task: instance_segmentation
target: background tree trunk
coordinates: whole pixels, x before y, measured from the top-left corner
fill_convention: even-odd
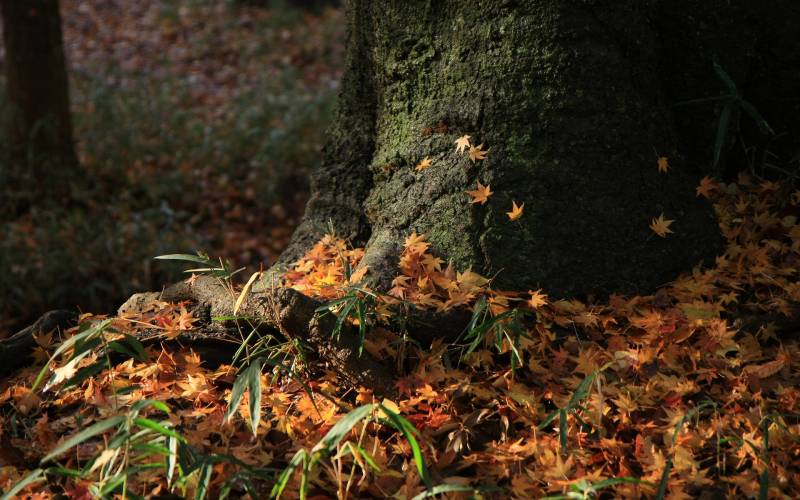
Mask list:
[[[70,194],[67,187],[78,163],[74,152],[67,77],[60,22],[58,0],[0,0],[3,23],[3,36],[6,53],[7,95],[11,113],[7,132],[13,152],[11,165],[3,165],[6,181],[12,189],[26,191],[36,188],[39,194],[60,197]]]

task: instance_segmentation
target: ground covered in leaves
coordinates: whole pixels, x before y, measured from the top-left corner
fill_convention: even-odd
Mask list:
[[[298,342],[243,328],[239,369],[226,365],[209,367],[197,353],[156,343],[143,347],[126,335],[147,329],[160,331],[165,341],[196,326],[190,304],[154,303],[148,312],[110,319],[86,314],[61,349],[51,333],[38,337],[37,366],[20,372],[0,385],[0,489],[17,487],[39,499],[61,494],[86,499],[91,492],[132,496],[177,495],[202,497],[283,494],[287,499],[307,494],[314,498],[410,497],[432,495],[531,498],[572,494],[571,498],[608,497],[707,498],[792,498],[800,494],[800,363],[797,358],[799,325],[800,190],[743,176],[730,185],[705,179],[697,192],[713,199],[728,247],[712,267],[695,269],[649,296],[613,296],[606,300],[550,300],[544,290],[509,293],[492,290],[490,281],[468,270],[454,270],[430,252],[424,235],[409,234],[392,289],[385,296],[358,285],[364,273],[352,273],[364,253],[331,235],[320,242],[285,275],[283,284],[328,301],[333,312],[366,326],[364,350],[398,368],[397,394],[384,399],[364,387],[345,387]],[[474,311],[472,322],[457,343],[420,346],[406,340],[398,318],[405,307],[448,309],[467,306]]]

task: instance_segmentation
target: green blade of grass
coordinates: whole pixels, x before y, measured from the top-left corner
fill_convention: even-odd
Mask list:
[[[75,446],[124,422],[128,418],[124,415],[117,415],[106,420],[98,422],[80,432],[62,443],[42,459],[40,463],[45,463],[60,455]]]
[[[17,494],[25,488],[30,485],[44,480],[44,469],[38,468],[32,471],[16,484],[9,490],[3,494],[0,500],[12,500],[17,498]]]
[[[419,445],[415,437],[417,430],[408,420],[382,405],[378,406],[389,418],[395,428],[401,432],[411,447],[413,458],[419,474],[425,485],[430,489],[433,485]]]
[[[136,425],[150,429],[166,437],[170,437],[179,440],[185,439],[178,433],[157,422],[147,418],[141,417],[136,417],[133,421]]]
[[[247,373],[249,392],[249,407],[251,428],[254,436],[257,436],[257,429],[260,421],[261,413],[261,401],[262,391],[260,381],[262,366],[262,359],[258,358],[247,368]]]

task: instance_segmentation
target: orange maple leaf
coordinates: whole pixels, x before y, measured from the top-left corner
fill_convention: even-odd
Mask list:
[[[711,195],[711,191],[715,189],[716,185],[708,176],[705,176],[700,182],[696,189],[696,196],[702,196],[708,199]]]
[[[488,150],[483,150],[483,144],[476,146],[470,146],[469,152],[469,156],[470,160],[474,163],[478,160],[484,160],[487,154],[488,154]]]
[[[506,212],[510,220],[513,221],[518,220],[522,216],[525,203],[523,203],[519,206],[517,206],[516,202],[512,200],[512,209],[510,212]]]
[[[411,234],[405,239],[404,243],[404,247],[406,251],[422,254],[426,252],[430,245],[426,240],[426,234],[417,234],[414,229]]]
[[[658,167],[658,171],[661,173],[667,173],[669,168],[668,158],[663,156],[659,158],[657,163]]]
[[[476,203],[485,204],[488,199],[493,193],[490,189],[489,185],[483,186],[479,180],[477,182],[477,189],[465,191],[473,198],[471,203]]]
[[[535,291],[531,290],[527,291],[532,296],[527,302],[532,308],[536,309],[542,306],[547,304],[547,295],[542,293],[541,289]]]
[[[470,141],[469,143],[470,135],[464,135],[460,137],[455,141],[456,147],[456,153],[462,153],[466,148],[470,147]]]
[[[428,168],[432,165],[432,162],[430,158],[426,156],[426,157],[419,162],[415,167],[416,171],[422,171]]]
[[[674,232],[668,228],[675,220],[668,220],[664,219],[663,212],[658,218],[654,218],[651,223],[649,227],[652,231],[662,238],[666,237],[667,233],[672,233]]]

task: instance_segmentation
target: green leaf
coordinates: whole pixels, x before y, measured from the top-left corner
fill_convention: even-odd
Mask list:
[[[726,136],[729,122],[734,105],[730,103],[725,105],[721,113],[718,125],[715,142],[713,166],[716,167],[719,161]]]
[[[575,409],[589,394],[591,385],[599,372],[595,371],[585,377],[581,382],[571,397],[565,409],[570,411]]]
[[[566,453],[568,445],[568,441],[567,410],[565,409],[559,409],[559,437],[560,449],[562,453]]]
[[[249,382],[248,383],[249,378],[246,370],[239,372],[235,381],[234,382],[231,393],[231,399],[229,403],[228,408],[224,417],[224,421],[228,421],[238,409],[240,403]]]
[[[125,471],[110,478],[100,491],[100,495],[104,496],[112,492],[123,484],[126,480],[128,476],[129,470],[125,470]]]
[[[292,474],[300,465],[305,463],[308,459],[308,452],[304,449],[300,449],[295,454],[290,462],[278,477],[270,493],[270,497],[273,498],[279,497],[283,492]]]
[[[260,378],[262,367],[262,360],[259,358],[252,363],[248,368],[249,403],[250,419],[251,428],[255,437],[257,434],[257,429],[260,421],[261,413],[261,401],[262,391],[260,382]]]
[[[740,107],[755,121],[763,135],[768,133],[774,135],[774,131],[763,117],[752,104],[744,100],[740,100],[739,103]]]
[[[159,423],[150,419],[142,417],[138,417],[132,421],[138,426],[150,429],[166,437],[170,437],[183,442],[184,438],[180,434],[171,429],[170,429]]]
[[[114,427],[124,422],[128,418],[124,415],[117,415],[106,420],[98,422],[80,432],[62,443],[42,459],[40,463],[45,463],[60,455],[66,451],[85,441]]]
[[[32,471],[16,484],[9,490],[3,494],[0,500],[11,500],[15,499],[17,494],[25,488],[30,485],[44,480],[44,469],[38,468]]]
[[[209,266],[216,266],[217,262],[214,261],[209,258],[191,254],[166,254],[154,257],[154,259],[159,260],[169,260],[184,261],[198,263],[203,264]]]
[[[769,469],[765,467],[759,477],[759,489],[758,500],[767,500],[769,495],[769,480],[770,476],[769,473]]]
[[[195,500],[203,500],[208,493],[208,489],[210,484],[211,474],[213,469],[212,464],[208,463],[204,463],[200,469],[198,483],[197,488],[195,494]]]
[[[654,497],[655,500],[664,500],[666,493],[670,473],[673,465],[671,456],[670,458],[668,458],[659,483],[657,491]]]
[[[555,420],[559,416],[560,412],[561,411],[557,409],[548,414],[544,421],[540,423],[537,427],[538,430],[544,430],[547,425],[548,425]]]
[[[168,406],[163,402],[151,399],[144,399],[136,402],[132,404],[129,412],[130,416],[134,418],[144,409],[148,407],[152,407],[157,409],[165,413],[169,414],[170,410]]]
[[[363,448],[356,443],[348,442],[347,445],[365,461],[374,472],[380,472],[381,470],[370,454],[366,452]]]
[[[625,477],[621,477],[609,478],[601,481],[592,485],[593,489],[596,491],[612,486],[619,484],[640,484],[653,485],[653,483],[639,479],[634,477],[627,476]]]
[[[131,446],[131,449],[140,452],[144,455],[160,455],[165,457],[170,455],[170,450],[164,446],[159,445],[150,443],[138,443]],[[149,457],[141,456],[140,459],[149,459]]]
[[[456,492],[470,492],[474,493],[494,491],[498,490],[500,488],[487,486],[475,487],[469,485],[453,484],[440,484],[423,492],[415,496],[412,500],[421,500],[445,493]]]
[[[357,408],[353,410],[339,420],[317,444],[312,450],[312,453],[323,451],[330,453],[334,447],[338,445],[339,443],[350,430],[363,419],[371,414],[375,405],[369,404]]]
[[[738,95],[738,91],[737,87],[735,83],[728,73],[719,65],[717,61],[713,62],[714,69],[720,79],[725,85],[732,94]]]
[[[408,442],[411,447],[414,460],[419,474],[422,480],[428,488],[432,488],[432,482],[424,460],[420,446],[415,437],[417,430],[408,420],[382,405],[379,405],[380,409],[388,416],[394,427],[400,431]]]
[[[66,351],[72,347],[78,342],[100,334],[110,325],[112,319],[107,319],[94,324],[85,330],[69,338],[60,345],[53,354],[45,365],[40,371],[31,388],[31,392],[35,391],[38,386],[42,381],[50,368],[50,363]]]
[[[174,438],[170,437],[167,440],[167,446],[169,453],[167,456],[167,467],[166,474],[167,486],[171,487],[174,476],[174,473],[177,461],[177,456],[178,440]]]

